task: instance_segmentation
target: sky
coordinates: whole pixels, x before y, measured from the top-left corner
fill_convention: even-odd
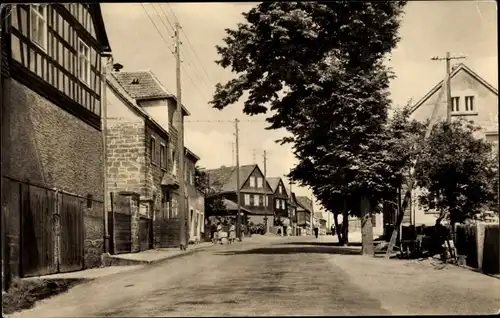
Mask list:
[[[123,65],[123,71],[151,70],[171,93],[176,94],[175,58],[173,54],[174,43],[172,27],[177,20],[182,27],[181,36],[181,61],[182,103],[189,109],[191,116],[186,118],[185,131],[185,145],[200,157],[199,166],[207,168],[216,168],[222,165],[235,165],[235,118],[239,118],[239,157],[240,165],[257,163],[263,169],[263,151],[267,152],[267,176],[273,177],[284,176],[297,163],[290,146],[278,144],[274,141],[286,135],[284,131],[266,131],[265,115],[249,116],[242,113],[243,99],[221,111],[211,108],[209,104],[216,82],[224,83],[233,78],[233,74],[214,63],[218,58],[215,46],[221,44],[227,28],[237,28],[237,23],[244,22],[243,14],[256,4],[251,2],[228,3],[180,3],[111,3],[101,4],[108,37],[113,51],[114,61]],[[493,86],[498,87],[497,22],[496,1],[410,1],[406,7],[399,33],[401,39],[397,47],[391,54],[388,64],[397,76],[391,83],[390,89],[394,107],[405,105],[410,100],[417,101],[445,76],[445,62],[430,60],[434,56],[444,56],[447,51],[454,55],[464,55],[468,58],[459,62],[464,62]],[[298,195],[311,196],[311,190],[293,185],[293,191]],[[320,206],[315,204],[315,210],[319,211]]]

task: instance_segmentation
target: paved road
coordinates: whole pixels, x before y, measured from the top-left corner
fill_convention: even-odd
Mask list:
[[[380,260],[350,254],[358,252],[350,248],[340,248],[332,246],[329,238],[302,238],[257,239],[234,245],[216,247],[181,258],[143,268],[139,270],[107,277],[73,288],[67,293],[42,302],[31,311],[27,311],[15,316],[28,317],[124,316],[210,316],[227,315],[234,316],[315,315],[358,315],[484,313],[496,312],[500,306],[500,280],[488,277],[461,269],[437,270],[421,265],[404,264],[394,260]],[[446,284],[457,284],[455,277],[465,278],[467,284],[461,289]],[[435,285],[437,272],[444,276],[444,285]],[[395,276],[387,275],[387,271],[394,271]],[[431,307],[427,301],[435,300]],[[425,283],[428,276],[429,284]]]

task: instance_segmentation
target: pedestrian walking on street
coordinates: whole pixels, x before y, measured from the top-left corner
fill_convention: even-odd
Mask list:
[[[235,241],[236,237],[236,234],[234,222],[233,224],[232,222],[229,230],[229,244],[231,244]]]
[[[319,229],[316,225],[314,228],[314,233],[316,238],[318,238],[319,233]]]
[[[217,226],[217,243],[222,244],[222,228],[223,228],[221,223],[219,222]]]
[[[287,226],[286,231],[287,237],[290,237],[291,236],[291,232],[292,230],[290,226]]]
[[[216,226],[216,224],[212,224],[211,226],[212,240],[213,244],[217,244],[218,240],[217,224]]]

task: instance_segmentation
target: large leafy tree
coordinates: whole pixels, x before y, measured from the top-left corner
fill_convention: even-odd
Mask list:
[[[497,189],[494,188],[498,171],[496,159],[492,154],[492,149],[490,144],[482,138],[475,137],[475,133],[478,129],[471,124],[464,121],[457,121],[450,124],[442,123],[436,125],[424,145],[416,169],[416,177],[417,185],[425,191],[419,196],[420,203],[427,209],[437,210],[442,217],[449,216],[451,223],[462,222],[468,218],[472,218],[496,198]]]
[[[238,76],[227,83],[217,85],[212,103],[215,108],[222,109],[236,102],[247,92],[248,97],[244,104],[243,112],[250,115],[271,112],[267,119],[270,124],[269,129],[285,128],[291,135],[281,141],[293,143],[295,155],[300,162],[290,174],[293,179],[313,188],[315,195],[327,206],[337,205],[347,198],[354,202],[363,194],[368,194],[375,204],[396,181],[390,161],[387,157],[388,137],[384,126],[387,120],[387,112],[390,102],[387,91],[391,74],[382,62],[382,58],[394,48],[398,40],[397,31],[404,1],[382,2],[358,2],[348,1],[320,2],[268,2],[260,4],[244,15],[246,22],[239,24],[236,30],[226,29],[225,45],[216,47],[222,59],[216,62],[225,68],[229,67]],[[359,215],[358,203],[353,203],[352,213]]]

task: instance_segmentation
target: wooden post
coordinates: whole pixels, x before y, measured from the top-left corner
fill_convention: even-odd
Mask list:
[[[180,249],[183,250],[187,249],[188,245],[187,238],[187,230],[186,218],[187,216],[185,202],[185,186],[184,163],[184,154],[185,156],[183,137],[184,139],[183,119],[181,97],[182,90],[181,89],[181,67],[180,44],[181,46],[180,37],[180,26],[179,22],[176,22],[175,27],[175,45],[176,67],[177,105],[178,135],[178,139],[177,150],[179,158],[178,172],[179,184],[179,192],[178,209],[180,221]]]
[[[362,255],[369,256],[374,256],[373,235],[373,226],[371,218],[372,213],[371,212],[371,208],[370,203],[368,197],[364,196],[361,199],[361,223],[362,229]]]

